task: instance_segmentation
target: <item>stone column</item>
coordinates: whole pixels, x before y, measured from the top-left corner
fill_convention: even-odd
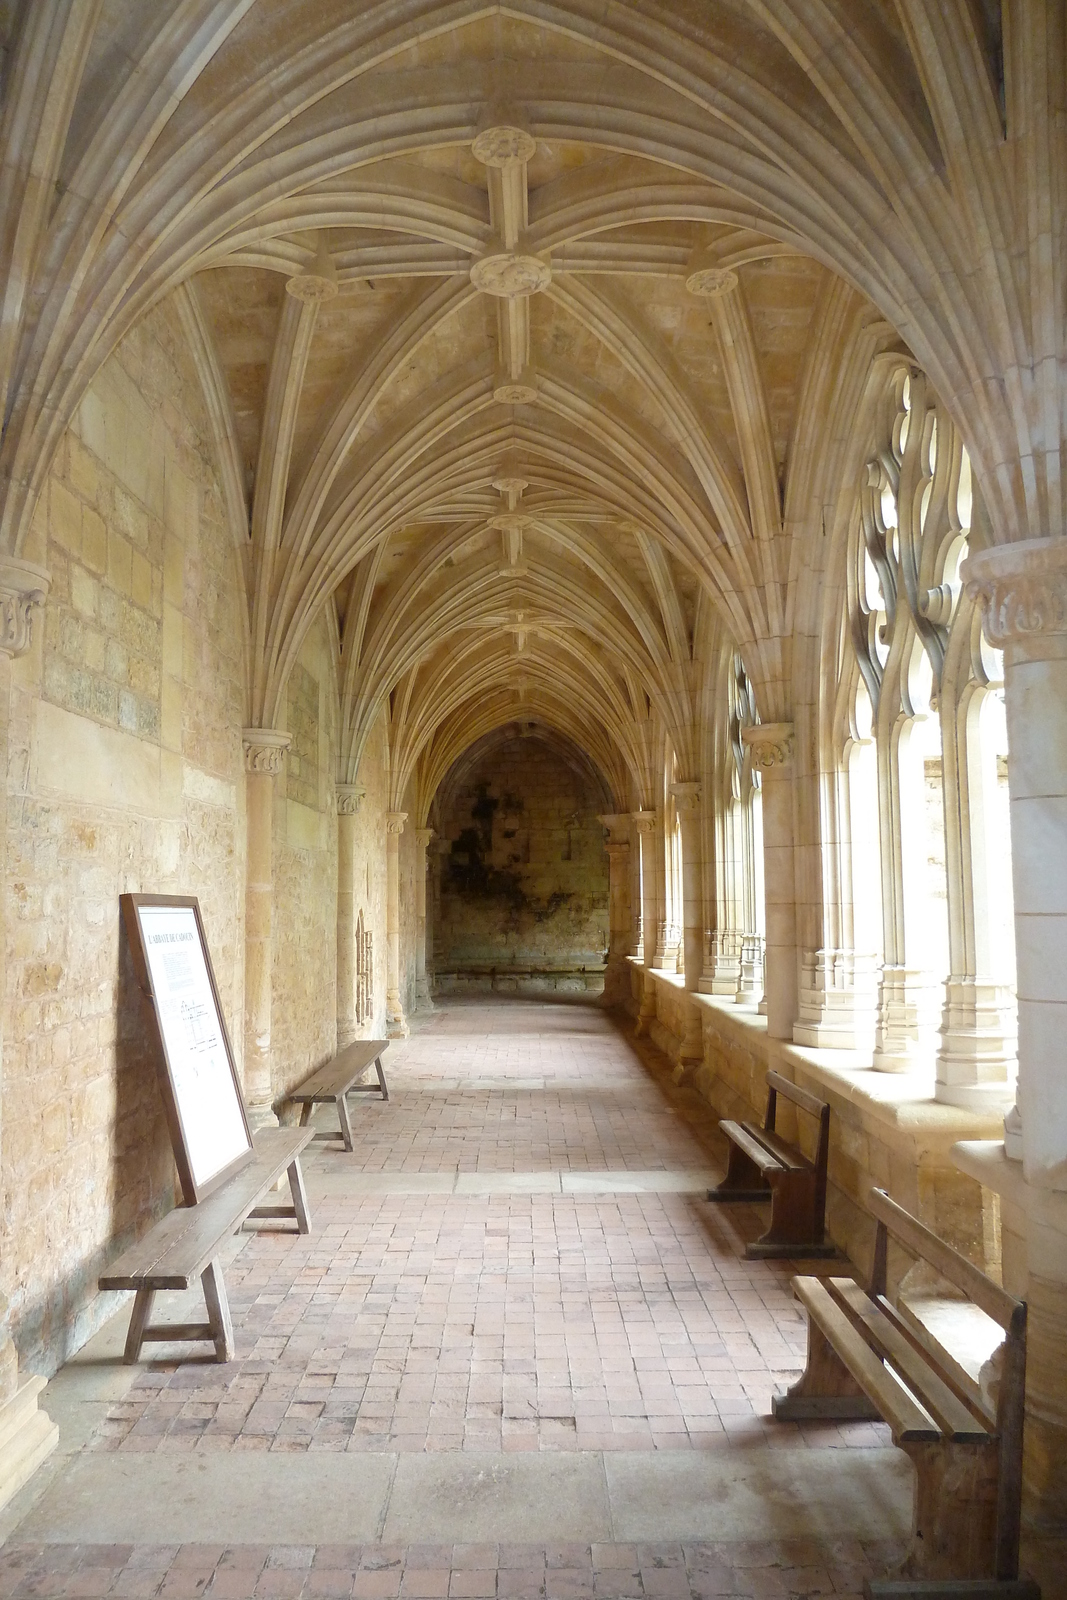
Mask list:
[[[354,861],[355,820],[366,791],[361,785],[339,784],[335,787],[338,822],[337,956],[337,1048],[342,1050],[356,1038],[357,1033],[355,985],[356,981]]]
[[[655,991],[651,973],[655,962],[658,922],[658,906],[656,894],[656,878],[653,860],[657,841],[662,841],[658,814],[651,810],[639,810],[630,815],[639,840],[641,873],[644,983],[636,1030],[638,1035],[645,1033],[656,1012]]]
[[[9,1330],[7,1299],[0,1293],[0,1508],[11,1498],[55,1447],[59,1431],[45,1412],[38,1409],[38,1398],[47,1381],[39,1376],[20,1377],[16,1349]],[[11,659],[25,654],[32,646],[35,616],[49,593],[50,577],[46,570],[34,564],[9,558],[0,558],[0,775],[0,884],[6,884],[7,784],[11,681]],[[5,964],[0,961],[0,1129],[3,1115],[3,1035]],[[4,895],[0,895],[0,940],[4,935]]]
[[[676,806],[681,834],[683,893],[683,942],[685,987],[688,994],[694,995],[698,992],[703,969],[704,947],[704,925],[702,839],[702,789],[699,781],[673,783],[671,790]],[[687,1007],[686,1029],[681,1044],[679,1059],[682,1064],[703,1061],[703,1046],[699,1006],[691,1002]]]
[[[609,1006],[625,1003],[630,991],[629,969],[626,958],[630,951],[630,845],[627,836],[630,826],[630,814],[602,814],[598,819],[608,831],[609,836],[605,846],[609,861],[609,928],[608,955],[602,1002]]]
[[[242,734],[245,761],[247,857],[246,880],[244,1090],[249,1119],[253,1129],[278,1125],[273,1106],[271,1059],[272,936],[273,892],[273,819],[274,779],[282,770],[291,735],[272,729],[248,728]]]
[[[1064,1063],[1064,1040],[1067,1036],[1067,540],[1034,540],[998,547],[969,558],[964,571],[968,587],[986,602],[985,631],[993,645],[1004,650],[1005,701],[1010,752],[1008,769],[1016,943],[1019,1040],[1018,1108],[1022,1138],[1009,1137],[1008,1155],[1021,1155],[1026,1181],[1046,1189],[1067,1190],[1067,1068]]]
[[[436,833],[432,828],[424,828],[416,831],[415,837],[417,846],[415,883],[417,932],[416,939],[416,1008],[420,1011],[434,1011],[428,975],[427,952],[428,927],[427,908],[427,890],[428,848]]]
[[[1067,1406],[1063,1393],[1067,1366],[1067,1212],[1060,1197],[1067,1191],[1067,1067],[1063,1045],[1067,1034],[1067,539],[1046,539],[1007,544],[970,557],[961,572],[970,593],[986,603],[985,630],[992,645],[1003,649],[1009,756],[1008,770],[1018,994],[1018,1112],[1006,1122],[1005,1154],[1022,1158],[1022,1171],[1004,1161],[1004,1176],[990,1180],[1025,1220],[1026,1285],[1011,1283],[1029,1302],[1024,1459],[1024,1520],[1032,1536],[1062,1535],[1067,1523]],[[1005,1238],[1005,1281],[1013,1276]]]
[[[387,916],[387,981],[386,1004],[387,1035],[391,1038],[402,1038],[408,1035],[409,1029],[404,1013],[399,989],[400,973],[399,944],[400,936],[399,885],[399,840],[408,813],[390,812],[386,814]]]
[[[769,1037],[791,1040],[797,1015],[798,980],[794,861],[793,793],[793,723],[770,723],[744,728],[741,738],[751,750],[753,765],[760,769],[763,780],[763,802],[762,807],[765,911],[766,922],[764,978]]]

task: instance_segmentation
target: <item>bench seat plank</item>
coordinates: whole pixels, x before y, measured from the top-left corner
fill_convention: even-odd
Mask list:
[[[720,1129],[732,1143],[736,1145],[761,1172],[780,1171],[783,1163],[766,1149],[757,1135],[757,1131],[747,1124],[740,1124],[730,1120],[725,1120],[720,1123]]]
[[[831,1291],[855,1320],[861,1324],[877,1353],[890,1363],[947,1437],[957,1441],[989,1441],[991,1431],[979,1421],[923,1356],[885,1313],[874,1304],[860,1286],[852,1279],[832,1277],[830,1281]]]
[[[812,1163],[797,1149],[789,1145],[771,1130],[757,1129],[752,1125],[747,1123],[741,1125],[765,1147],[768,1152],[776,1158],[780,1166],[787,1170],[808,1172],[812,1170]]]
[[[254,1134],[254,1158],[214,1193],[193,1207],[179,1207],[167,1214],[143,1238],[123,1253],[98,1280],[101,1288],[110,1290],[153,1289],[187,1289],[216,1255],[221,1240],[237,1230],[313,1137],[312,1129],[296,1128],[267,1129]]]
[[[794,1291],[812,1319],[830,1342],[841,1360],[891,1427],[895,1442],[938,1441],[941,1437],[941,1430],[872,1351],[869,1345],[818,1278],[799,1276],[793,1280]]]
[[[377,1063],[389,1044],[389,1040],[361,1040],[354,1042],[321,1067],[289,1094],[288,1098],[296,1103],[309,1104],[333,1101],[339,1096],[349,1092],[359,1079]]]

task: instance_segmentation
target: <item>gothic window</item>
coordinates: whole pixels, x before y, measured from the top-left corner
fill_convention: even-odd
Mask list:
[[[1005,984],[1014,960],[1003,939],[995,950],[994,923],[1002,927],[1010,879],[1000,867],[1008,851],[991,849],[990,818],[1003,816],[997,767],[1007,762],[997,654],[983,644],[976,607],[963,593],[959,569],[967,553],[975,511],[969,460],[956,429],[919,370],[896,357],[887,374],[874,438],[859,487],[848,546],[846,632],[852,662],[844,661],[842,759],[848,777],[856,949],[879,947],[883,964],[875,1064],[898,1070],[931,1053],[935,1028],[941,1027],[940,1076],[974,1073],[955,1058],[971,1049],[961,1035],[960,983],[973,1013],[975,986]],[[869,911],[876,900],[881,912],[881,939]]]

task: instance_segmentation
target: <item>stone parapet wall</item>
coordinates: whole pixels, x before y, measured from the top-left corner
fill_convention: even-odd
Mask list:
[[[984,1115],[941,1104],[934,1100],[933,1074],[882,1074],[862,1067],[862,1058],[850,1051],[814,1051],[768,1037],[766,1021],[754,1009],[712,996],[685,996],[674,975],[655,971],[650,976],[632,959],[630,1012],[635,1016],[647,981],[655,986],[656,1018],[649,1031],[655,1043],[676,1061],[684,1005],[700,1008],[704,1061],[685,1077],[722,1118],[762,1122],[766,1106],[765,1072],[772,1068],[832,1105],[827,1220],[830,1237],[865,1276],[870,1273],[875,1227],[864,1205],[870,1187],[878,1185],[996,1279],[1000,1274],[999,1208],[994,1194],[961,1172],[950,1158],[956,1141],[995,1138],[1003,1112]],[[781,1103],[778,1128],[809,1155],[815,1154],[815,1122]],[[906,1257],[890,1255],[894,1282],[909,1268]]]

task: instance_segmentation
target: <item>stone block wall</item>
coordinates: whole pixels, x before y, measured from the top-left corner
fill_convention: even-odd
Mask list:
[[[243,1002],[244,792],[240,735],[244,704],[244,601],[239,564],[223,515],[199,388],[173,314],[163,307],[144,320],[103,367],[63,441],[39,504],[27,556],[52,573],[51,597],[30,653],[12,663],[7,758],[4,906],[6,979],[2,1095],[3,1227],[0,1288],[11,1300],[13,1330],[25,1366],[48,1372],[85,1338],[107,1307],[94,1290],[102,1260],[173,1200],[173,1166],[157,1086],[154,1026],[131,972],[118,911],[122,891],[196,894],[200,900],[226,1019],[239,1056]]]
[[[335,672],[326,622],[322,620],[311,629],[291,673],[286,694],[286,730],[293,738],[280,778],[275,781],[274,824],[273,980],[271,1018],[272,1084],[278,1100],[335,1052],[336,1045],[337,827],[334,780],[337,767],[338,726]]]
[[[515,736],[497,745],[470,769],[445,801],[435,825],[449,849],[443,861],[438,919],[433,932],[435,982],[443,989],[496,982],[497,987],[515,982],[587,989],[587,979],[601,981],[608,935],[608,868],[603,827],[596,818],[604,803],[591,782],[540,738]]]

